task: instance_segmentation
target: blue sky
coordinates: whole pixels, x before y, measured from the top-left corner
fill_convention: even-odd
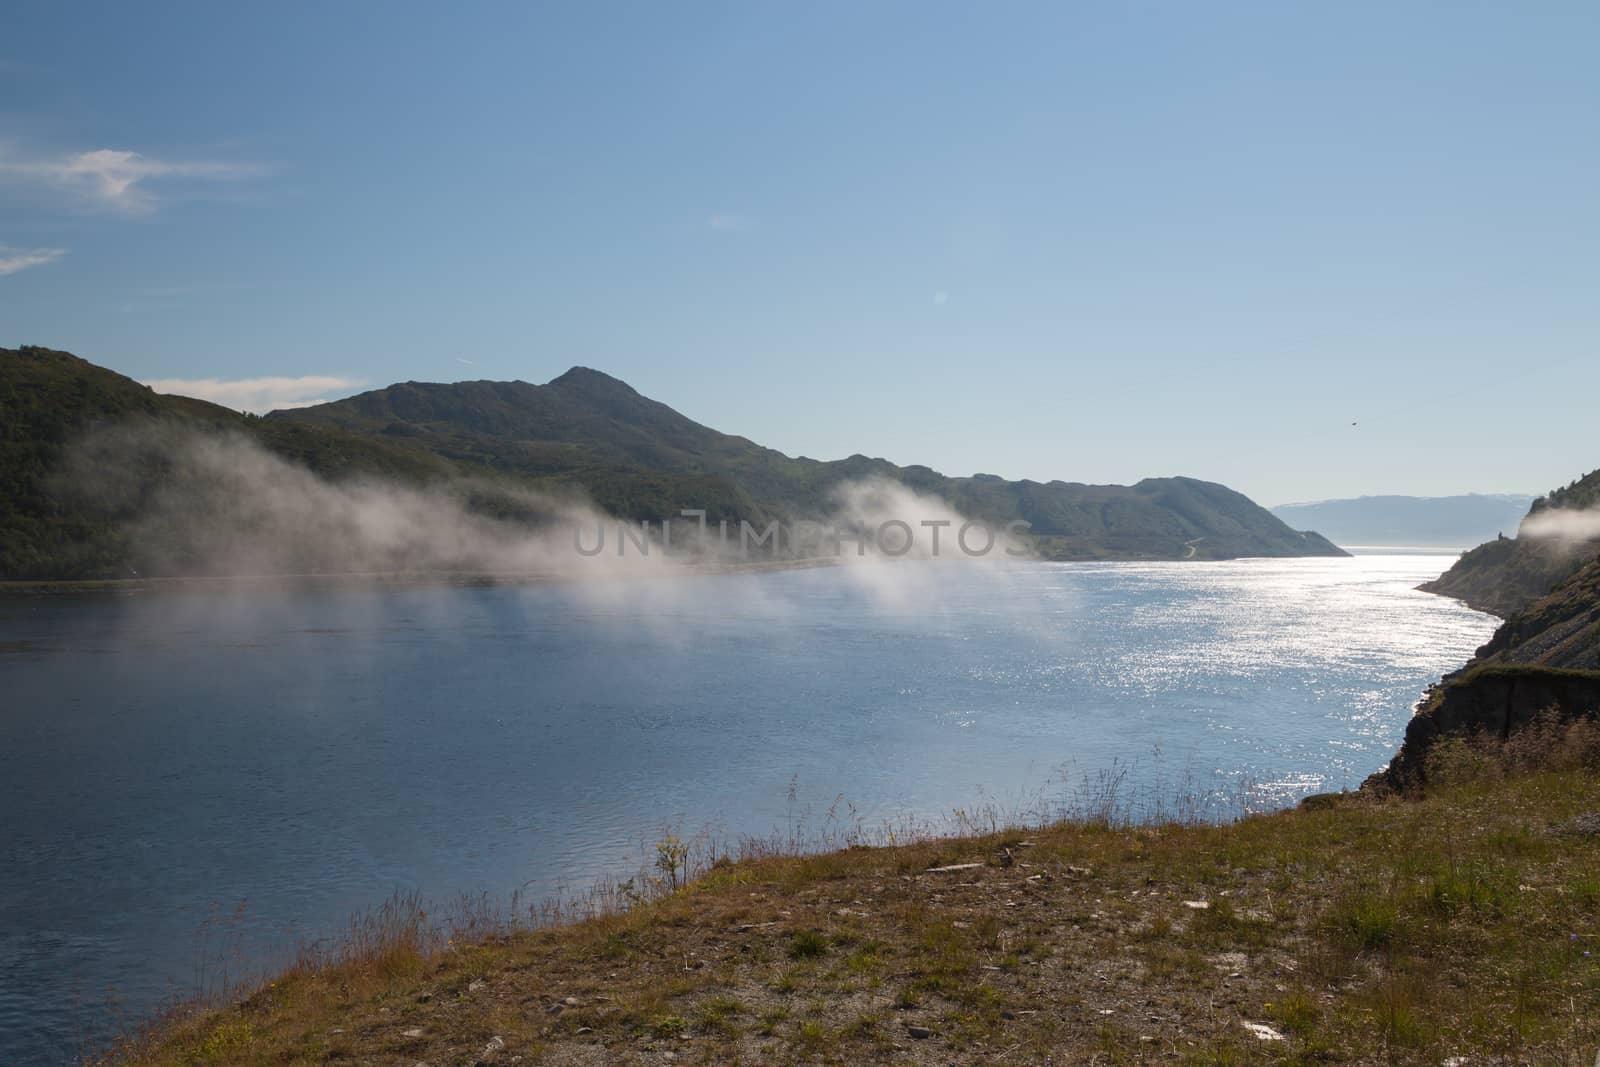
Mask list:
[[[142,380],[219,380],[202,388],[238,406],[334,396],[399,380],[548,379],[577,363],[602,369],[711,426],[818,459],[860,452],[962,473],[1112,482],[1180,472],[1227,482],[1266,504],[1360,493],[1544,490],[1600,465],[1600,63],[1600,4],[1584,3],[443,5],[11,4],[0,15],[0,342],[58,346]]]

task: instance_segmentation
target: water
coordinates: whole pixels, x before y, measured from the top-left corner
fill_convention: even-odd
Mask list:
[[[1078,774],[1124,765],[1127,795],[1163,801],[1184,790],[1284,806],[1308,792],[1354,786],[1389,759],[1421,688],[1465,660],[1493,629],[1493,619],[1412,589],[1451,559],[1415,556],[1221,563],[903,564],[602,585],[0,601],[0,1064],[62,1061],[113,1023],[218,979],[226,957],[257,967],[402,888],[444,899],[461,890],[544,893],[636,867],[640,847],[668,827],[766,834],[810,808],[812,827],[839,793],[867,820],[926,818],[987,802],[1016,812],[1052,803]]]

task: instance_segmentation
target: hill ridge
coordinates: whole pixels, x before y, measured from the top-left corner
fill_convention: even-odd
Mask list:
[[[1317,534],[1293,530],[1235,489],[1189,476],[1144,479],[1131,486],[947,476],[924,465],[901,465],[857,453],[834,462],[792,456],[701,424],[602,371],[577,365],[541,386],[523,381],[402,382],[327,403],[255,417],[195,399],[164,395],[67,352],[33,347],[0,350],[0,469],[0,579],[125,577],[128,572],[182,574],[182,553],[167,553],[159,564],[141,559],[129,527],[140,502],[169,493],[179,465],[154,455],[129,474],[114,503],[62,492],[60,469],[71,445],[89,433],[131,421],[170,432],[232,435],[333,483],[366,479],[418,487],[450,487],[470,511],[503,521],[538,521],[525,501],[529,493],[569,500],[584,498],[621,519],[659,521],[687,508],[704,508],[709,522],[817,519],[833,513],[842,487],[879,479],[940,500],[964,516],[1002,525],[1017,518],[1030,523],[1040,555],[1052,559],[1163,559],[1344,554]]]

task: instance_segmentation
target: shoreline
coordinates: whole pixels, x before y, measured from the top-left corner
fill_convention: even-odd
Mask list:
[[[680,853],[676,839],[663,840],[652,881],[608,884],[568,911],[532,912],[527,924],[477,912],[442,927],[415,898],[397,897],[352,925],[350,939],[214,1003],[182,1006],[94,1062],[148,1065],[346,1060],[406,1067],[419,1063],[957,1063],[1087,1061],[1389,1063],[1511,1053],[1518,1062],[1556,1062],[1600,1039],[1600,934],[1591,925],[1600,832],[1583,828],[1600,808],[1600,779],[1589,764],[1544,772],[1466,774],[1418,799],[1335,794],[1318,803],[1215,825],[1172,820],[1135,826],[1110,816],[809,853],[748,841],[737,856]]]

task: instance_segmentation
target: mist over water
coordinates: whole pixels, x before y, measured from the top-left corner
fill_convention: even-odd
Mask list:
[[[0,803],[7,814],[0,893],[0,1062],[59,1062],[106,1018],[107,991],[135,1018],[170,993],[185,994],[237,947],[240,965],[265,965],[401,888],[445,899],[460,891],[549,893],[609,873],[626,875],[663,828],[762,835],[791,821],[790,782],[813,827],[840,794],[868,821],[932,818],[990,801],[1013,812],[1049,812],[1082,774],[1122,765],[1129,797],[1171,801],[1180,790],[1263,807],[1290,804],[1306,792],[1352,787],[1390,758],[1421,688],[1462,663],[1492,631],[1495,620],[1412,588],[1448,566],[1449,557],[1371,557],[1208,563],[900,562],[767,573],[494,588],[421,588],[0,602]]]
[[[1031,554],[1008,529],[962,529],[969,521],[943,501],[882,478],[840,482],[815,513],[767,523],[713,522],[688,499],[677,512],[623,522],[592,505],[579,491],[535,491],[524,483],[452,476],[404,481],[372,474],[330,480],[236,433],[204,432],[165,423],[126,422],[97,430],[75,442],[52,479],[57,492],[92,509],[124,533],[132,575],[252,576],[294,574],[459,573],[548,576],[580,581],[672,572],[671,558],[714,564],[824,557],[844,562],[888,558],[1015,558]]]

